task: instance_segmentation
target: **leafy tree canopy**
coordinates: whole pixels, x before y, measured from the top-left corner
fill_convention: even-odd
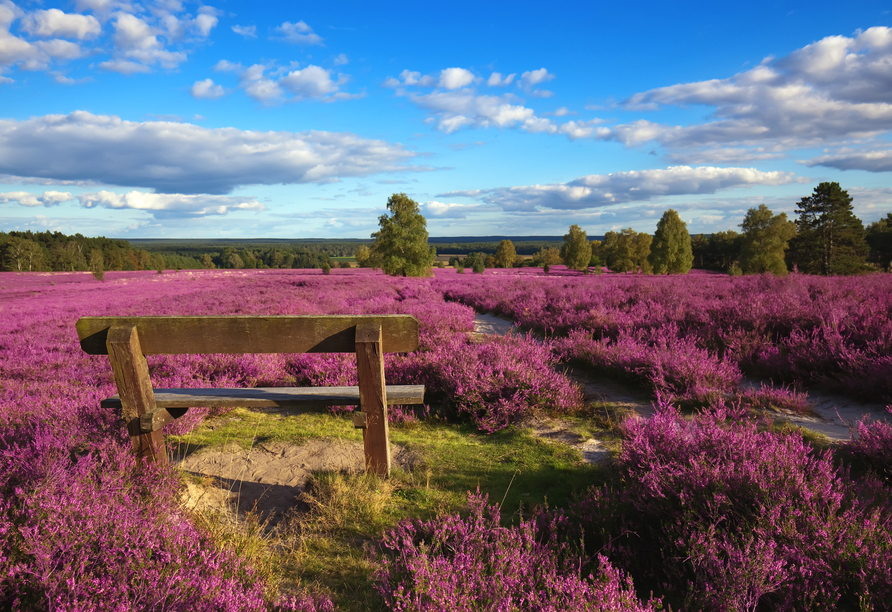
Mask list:
[[[886,270],[892,269],[892,213],[888,213],[886,218],[882,219],[871,224],[867,229],[867,241],[870,248],[870,260]]]
[[[591,258],[591,243],[588,241],[586,232],[582,230],[578,225],[574,224],[570,226],[568,233],[564,237],[564,243],[560,251],[560,256],[565,265],[570,269],[581,271],[586,271]]]
[[[653,269],[648,259],[653,238],[649,234],[636,232],[630,227],[617,232],[607,232],[603,243],[600,248],[601,254],[605,257],[607,267],[613,272],[633,272],[652,273]]]
[[[495,261],[495,266],[501,268],[509,268],[513,267],[517,254],[514,246],[511,240],[506,239],[501,241],[497,249],[494,257]]]
[[[785,212],[775,215],[764,203],[757,208],[749,209],[741,226],[743,233],[740,257],[740,266],[744,274],[754,274],[769,272],[779,276],[786,275],[788,271],[784,258],[789,242],[796,234],[795,224],[788,220]]]
[[[691,269],[693,262],[693,256],[691,238],[686,225],[675,210],[669,209],[664,213],[659,222],[652,240],[650,254],[648,258],[655,274],[685,274]]]
[[[372,234],[375,242],[371,250],[374,261],[379,263],[385,273],[389,275],[416,276],[430,276],[436,250],[428,246],[428,233],[424,216],[420,213],[419,205],[404,193],[391,195],[387,202],[388,213],[379,217],[380,230]]]

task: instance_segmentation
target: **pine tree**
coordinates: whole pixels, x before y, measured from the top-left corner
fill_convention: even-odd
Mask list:
[[[675,210],[669,209],[662,216],[658,224],[652,240],[649,261],[655,274],[678,273],[685,274],[691,269],[693,262],[693,256],[691,238],[686,225]]]
[[[800,271],[813,274],[852,274],[864,270],[868,249],[865,241],[866,235],[862,222],[853,214],[852,197],[835,182],[824,182],[815,188],[812,195],[801,199],[796,211],[798,218],[795,223],[799,232],[791,243],[792,259]]]
[[[786,275],[788,271],[784,258],[789,242],[796,234],[796,225],[788,220],[785,213],[775,214],[763,203],[757,208],[749,209],[741,226],[743,232],[740,256],[740,267],[745,274],[754,274],[769,272],[779,276]]]

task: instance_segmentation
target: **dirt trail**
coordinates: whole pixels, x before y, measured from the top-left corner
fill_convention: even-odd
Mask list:
[[[833,441],[846,441],[850,439],[850,426],[867,414],[876,420],[886,420],[892,422],[892,416],[885,409],[884,404],[860,402],[849,397],[811,388],[808,392],[808,398],[814,405],[815,417],[792,415],[785,416],[791,423],[823,434]],[[593,375],[577,368],[569,368],[567,375],[583,389],[586,401],[600,401],[614,403],[631,410],[643,417],[653,416],[653,405],[647,394],[631,386]],[[505,335],[515,329],[511,320],[493,315],[478,313],[475,317],[475,334],[488,334]],[[745,381],[742,387],[758,387],[761,383],[757,381]]]
[[[269,518],[274,524],[290,509],[296,506],[312,472],[337,471],[356,473],[364,471],[364,455],[362,442],[327,439],[316,439],[301,445],[273,442],[260,443],[247,450],[234,443],[223,448],[200,450],[174,462],[183,471],[206,480],[200,484],[188,482],[183,502],[187,508],[221,510],[232,516],[236,512],[241,515],[256,508],[264,518]],[[395,466],[406,468],[410,462],[408,455],[402,447],[391,444],[392,460]]]

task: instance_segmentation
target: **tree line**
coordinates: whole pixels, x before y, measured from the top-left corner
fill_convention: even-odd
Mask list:
[[[56,232],[24,232],[13,231],[6,233],[0,231],[0,266],[6,271],[66,271],[70,272],[91,271],[99,277],[105,270],[138,270],[167,268],[192,263],[166,259],[160,255],[132,247],[125,241],[102,237],[92,238],[77,234],[71,236]]]
[[[589,241],[586,232],[577,225],[571,225],[561,248],[543,246],[529,261],[519,257],[511,240],[502,240],[494,254],[470,253],[465,257],[452,257],[449,263],[463,272],[466,267],[478,273],[489,267],[542,266],[547,273],[551,265],[562,263],[574,270],[599,273],[605,265],[612,273],[685,274],[693,267],[725,271],[731,274],[771,273],[782,276],[792,269],[803,273],[827,275],[853,274],[875,270],[892,270],[892,213],[865,228],[853,212],[852,197],[834,181],[818,184],[810,196],[803,197],[797,205],[795,221],[788,220],[786,213],[775,214],[764,204],[748,210],[740,226],[741,232],[729,230],[708,235],[690,235],[684,222],[675,210],[666,210],[652,235],[629,228],[605,233],[603,241]],[[426,222],[416,203],[404,194],[394,194],[387,202],[388,214],[379,217],[380,230],[372,235],[376,242],[371,247],[359,246],[355,257],[360,266],[381,268],[388,274],[411,275],[429,275],[435,258],[435,250],[427,244]]]
[[[147,270],[221,268],[227,269],[260,268],[330,268],[331,264],[328,253],[297,247],[242,248],[226,247],[219,251],[206,252],[196,257],[177,253],[159,253],[133,247],[126,241],[103,237],[91,238],[78,234],[71,236],[58,232],[0,232],[0,266],[3,270],[24,272],[45,271],[89,271],[99,278],[103,277],[105,271],[130,271]]]

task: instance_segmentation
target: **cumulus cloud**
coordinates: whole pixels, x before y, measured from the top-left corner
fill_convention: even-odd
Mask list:
[[[22,191],[0,193],[0,203],[17,203],[23,206],[30,207],[42,206],[48,208],[55,206],[67,201],[73,200],[74,196],[68,192],[62,192],[49,190],[40,195]]]
[[[349,63],[349,60],[346,54],[341,53],[334,58],[333,62],[335,66],[345,65]]]
[[[70,61],[88,56],[107,55],[96,64],[100,69],[129,75],[149,71],[157,67],[173,70],[187,60],[187,52],[183,45],[206,39],[218,22],[218,11],[212,7],[201,5],[195,15],[185,12],[182,3],[177,0],[162,1],[149,5],[143,3],[114,0],[78,0],[74,7],[80,12],[92,10],[93,14],[67,13],[56,8],[24,11],[8,0],[0,0],[0,70],[16,66],[25,70],[47,70],[59,80],[58,73],[51,65],[57,61]],[[17,19],[21,20],[17,35],[10,34],[10,26]]]
[[[279,81],[280,85],[292,93],[295,99],[300,100],[310,98],[323,99],[338,95],[338,86],[346,82],[346,78],[340,79],[336,82],[332,80],[330,71],[314,65],[310,65],[303,69],[291,71]]]
[[[830,36],[800,49],[781,59],[768,58],[756,67],[728,78],[673,85],[638,93],[625,101],[624,106],[631,110],[655,110],[667,106],[701,105],[714,108],[713,119],[700,124],[677,126],[642,121],[614,127],[597,136],[633,146],[649,141],[655,141],[673,150],[701,148],[706,156],[729,144],[737,146],[770,146],[785,150],[847,139],[875,137],[892,129],[892,28],[874,27],[850,37]]]
[[[242,26],[236,25],[231,27],[232,31],[246,38],[257,38],[256,29],[256,25],[246,26]]]
[[[165,194],[131,191],[125,194],[102,190],[98,192],[83,194],[77,197],[84,208],[102,207],[112,209],[130,209],[148,212],[157,218],[174,217],[196,217],[214,215],[224,215],[236,211],[252,211],[259,212],[267,209],[253,198],[200,194]]]
[[[487,85],[492,86],[507,86],[511,84],[514,80],[516,75],[515,73],[510,74],[504,77],[498,72],[493,72],[490,76],[487,81]]]
[[[173,69],[186,60],[186,53],[181,51],[168,51],[158,38],[155,30],[144,20],[134,15],[126,13],[118,13],[115,18],[113,40],[118,57],[111,61],[99,65],[105,69],[123,72],[129,74],[135,71],[131,65],[138,63],[147,67],[159,64],[164,68]]]
[[[387,87],[418,86],[422,86],[429,87],[433,86],[437,83],[437,79],[429,75],[422,76],[420,72],[405,69],[400,73],[399,78],[389,77],[384,81],[383,85]]]
[[[197,193],[224,194],[242,185],[267,184],[324,183],[347,177],[367,176],[384,172],[426,170],[429,168],[406,165],[416,155],[400,146],[347,133],[311,131],[297,133],[248,131],[231,128],[206,129],[196,125],[161,121],[133,122],[115,117],[79,111],[66,115],[50,115],[23,120],[0,120],[0,174],[58,181],[95,181],[101,184],[153,189],[160,193],[193,194]]]
[[[468,70],[461,68],[449,68],[442,70],[438,81],[439,87],[451,90],[459,89],[471,84],[475,81],[475,75]]]
[[[538,116],[533,109],[525,105],[524,101],[512,93],[497,95],[478,94],[476,86],[483,81],[469,70],[462,68],[449,68],[441,70],[439,78],[406,69],[401,72],[398,78],[388,77],[382,86],[395,88],[397,95],[406,96],[418,106],[430,112],[427,122],[435,125],[437,129],[446,133],[453,133],[464,128],[512,128],[531,133],[562,134],[571,139],[602,137],[607,130],[596,128],[602,121],[598,119],[557,123],[547,118]],[[523,72],[518,86],[534,95],[546,97],[552,93],[534,87],[555,77],[543,68],[538,70]],[[514,81],[515,73],[505,77],[495,71],[485,82],[490,87],[507,85]],[[564,109],[555,114],[559,117],[570,113]],[[433,88],[422,92],[421,88]]]
[[[535,96],[540,97],[550,97],[554,95],[552,91],[541,89],[535,89],[538,85],[554,79],[554,75],[550,73],[544,68],[539,69],[522,73],[518,86]]]
[[[764,172],[749,168],[730,168],[675,166],[664,169],[622,172],[603,175],[588,175],[566,183],[510,187],[439,194],[448,197],[471,197],[499,207],[507,211],[531,211],[544,209],[571,210],[603,207],[630,202],[645,201],[658,197],[679,195],[711,194],[721,190],[743,187],[782,185],[801,181],[793,173],[776,171]]]
[[[214,83],[212,79],[208,78],[194,83],[191,89],[192,96],[197,99],[215,99],[225,95],[225,91],[223,87]]]
[[[33,36],[48,38],[52,37],[73,38],[81,40],[93,38],[99,35],[101,31],[101,24],[95,17],[88,15],[70,14],[54,8],[47,10],[38,10],[25,16],[22,20],[21,26],[23,30]]]
[[[323,39],[312,31],[311,27],[301,20],[296,23],[286,22],[275,28],[275,31],[281,35],[279,39],[290,43],[306,45],[319,45],[323,44]]]
[[[336,80],[332,78],[332,71],[313,65],[309,65],[302,69],[289,70],[282,68],[273,71],[271,77],[264,74],[269,67],[258,63],[247,68],[222,59],[214,68],[217,72],[232,72],[238,74],[240,81],[239,86],[248,95],[258,101],[269,104],[286,100],[293,101],[312,99],[328,102],[356,98],[362,95],[340,91],[340,88],[349,81],[349,77],[339,73]]]

